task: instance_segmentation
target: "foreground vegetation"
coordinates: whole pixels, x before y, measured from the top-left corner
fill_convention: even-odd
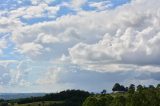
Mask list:
[[[104,94],[107,93],[103,91],[102,94],[94,95],[89,97],[84,101],[83,106],[160,106],[160,85],[157,85],[156,89],[153,85],[148,86],[150,87],[146,87],[139,85],[138,84],[137,88],[132,84],[131,83],[130,87],[125,87],[121,85],[117,84],[116,83],[112,90],[115,92],[110,94]]]
[[[148,86],[150,87],[144,87],[146,86],[139,85],[136,87],[132,84],[128,87],[124,87],[124,86],[117,83],[113,86],[113,92],[111,93],[107,93],[107,91],[105,90],[98,94],[92,94],[88,92],[79,90],[70,90],[64,91],[57,93],[46,94],[45,96],[41,97],[34,97],[18,99],[10,100],[0,100],[0,106],[160,106],[160,84],[159,84],[155,87],[152,85]]]

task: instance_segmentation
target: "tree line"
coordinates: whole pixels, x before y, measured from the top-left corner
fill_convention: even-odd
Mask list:
[[[36,106],[82,106],[83,101],[88,97],[90,96],[90,93],[86,91],[80,90],[64,90],[66,91],[57,92],[59,93],[54,93],[46,94],[45,96],[39,97],[35,97],[23,98],[19,99],[7,100],[1,100],[0,102],[0,106],[14,106],[14,104],[19,104],[17,105],[25,104],[29,104],[28,106],[31,106],[29,103],[41,102],[42,104],[42,105],[40,104]],[[47,101],[63,101],[60,103],[51,103],[46,105],[45,102]]]
[[[152,85],[148,86],[148,87],[140,85],[137,86],[137,87],[133,84],[132,84],[128,87],[123,87],[125,86],[118,84],[120,83],[116,83],[113,87],[112,89],[113,93],[108,94],[104,94],[104,89],[101,93],[101,94],[94,95],[89,97],[84,101],[83,106],[160,106],[160,84],[159,84],[155,87]]]

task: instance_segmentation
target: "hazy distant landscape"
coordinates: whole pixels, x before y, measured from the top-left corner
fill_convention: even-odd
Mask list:
[[[34,97],[43,96],[47,93],[0,93],[0,99],[9,100],[10,99],[14,99],[23,98]]]

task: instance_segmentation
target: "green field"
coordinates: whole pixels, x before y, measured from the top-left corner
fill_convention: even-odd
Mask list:
[[[16,106],[49,106],[55,104],[63,104],[65,102],[61,101],[44,101],[42,102],[36,102],[23,104],[17,104],[17,103],[13,105]],[[10,106],[13,106],[11,103]]]

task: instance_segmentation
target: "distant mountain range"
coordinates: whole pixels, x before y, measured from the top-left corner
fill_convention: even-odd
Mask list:
[[[0,93],[0,99],[8,100],[13,99],[23,98],[32,97],[44,96],[46,93]]]

